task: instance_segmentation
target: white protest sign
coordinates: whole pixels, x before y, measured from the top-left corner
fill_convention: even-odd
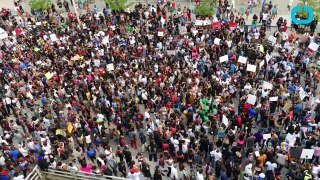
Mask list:
[[[161,37],[165,34],[164,33],[163,31],[158,31],[158,36]]]
[[[315,150],[313,149],[303,149],[300,157],[302,159],[312,159],[313,155]]]
[[[175,55],[175,50],[167,50],[167,55]]]
[[[107,64],[107,71],[113,71],[114,70],[114,66],[111,62],[110,64]]]
[[[254,105],[256,102],[257,97],[253,95],[249,94],[247,99],[247,103],[252,104],[250,105]]]
[[[311,42],[308,47],[310,49],[313,51],[317,51],[319,47],[319,45],[313,42]]]
[[[273,87],[274,86],[270,83],[266,81],[263,81],[262,89],[264,90],[267,89],[271,90]]]
[[[40,22],[36,22],[36,25],[39,26],[43,23]]]
[[[228,55],[224,55],[224,56],[219,57],[220,63],[227,61],[228,61]]]
[[[196,26],[203,26],[203,23],[205,23],[201,20],[196,20],[195,23]]]
[[[221,39],[217,38],[214,39],[214,44],[216,45],[220,45],[220,43]]]
[[[239,63],[246,64],[247,60],[247,57],[239,56],[238,61]]]
[[[269,101],[278,101],[278,97],[277,96],[275,97],[271,97],[270,96]]]
[[[271,35],[268,37],[268,41],[269,41],[273,44],[275,44],[277,39],[277,38]]]
[[[58,39],[56,35],[57,34],[52,34],[51,33],[50,38],[52,41],[57,41]]]
[[[211,25],[212,24],[211,20],[207,19],[208,20],[204,20],[203,23],[204,26]]]
[[[271,133],[267,134],[263,134],[263,139],[266,140],[270,138],[271,138]]]
[[[257,69],[256,65],[247,64],[247,68],[246,71],[255,72],[256,72],[256,67]]]
[[[259,68],[261,69],[265,63],[264,59],[263,62],[262,60],[259,64]]]
[[[101,63],[99,59],[95,59],[94,62],[94,66],[99,67],[100,67],[100,63]]]

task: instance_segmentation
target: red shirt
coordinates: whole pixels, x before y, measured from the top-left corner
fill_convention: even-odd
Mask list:
[[[250,104],[246,102],[244,105],[244,111],[247,115],[249,112],[248,108],[251,106]]]
[[[175,1],[172,1],[172,5],[171,3],[172,7],[173,7],[177,6],[176,5]]]
[[[22,31],[20,27],[17,27],[15,30],[15,31],[17,35],[21,35]]]

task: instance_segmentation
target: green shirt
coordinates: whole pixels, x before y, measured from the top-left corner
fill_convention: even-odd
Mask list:
[[[65,21],[61,23],[61,25],[64,29],[66,26],[66,22]]]

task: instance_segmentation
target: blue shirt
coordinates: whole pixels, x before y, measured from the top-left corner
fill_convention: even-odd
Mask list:
[[[299,113],[300,112],[302,108],[302,104],[300,103],[301,104],[296,104],[294,108],[294,113]]]
[[[289,84],[288,89],[290,92],[294,92],[296,88],[295,87],[294,85],[290,85]]]
[[[95,154],[95,149],[93,148],[89,149],[91,150],[87,150],[87,154],[89,157],[93,157]]]
[[[9,177],[7,176],[1,175],[0,178],[0,180],[9,180]]]
[[[15,160],[16,159],[19,157],[17,157],[19,153],[19,150],[15,149],[16,150],[11,150],[10,152],[10,156],[11,154]]]
[[[256,111],[255,110],[254,108],[250,107],[249,110],[249,116],[252,116],[250,117],[255,116]]]
[[[220,174],[220,179],[223,180],[227,180],[228,179],[226,173],[223,171],[221,171]]]
[[[234,73],[236,69],[236,66],[233,64],[231,64],[230,67],[230,72]]]

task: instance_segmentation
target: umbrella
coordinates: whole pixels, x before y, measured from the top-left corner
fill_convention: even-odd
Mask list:
[[[60,135],[66,137],[66,132],[64,130],[60,129],[56,130],[56,135]]]
[[[101,118],[97,118],[96,122],[98,122],[99,123],[105,121]]]

